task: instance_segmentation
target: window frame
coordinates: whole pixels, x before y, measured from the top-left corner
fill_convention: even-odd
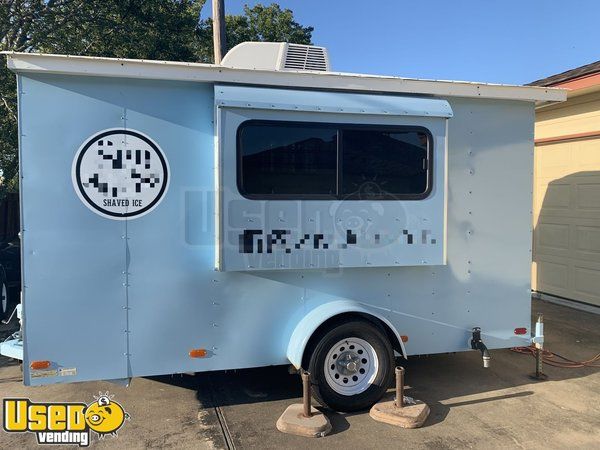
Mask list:
[[[263,119],[248,119],[239,124],[236,131],[236,183],[238,191],[243,197],[252,200],[351,200],[374,201],[422,200],[429,197],[433,189],[433,172],[434,168],[433,161],[435,143],[433,135],[429,129],[423,126],[411,125],[358,124],[346,123],[279,120]],[[256,125],[272,125],[293,126],[304,125],[308,128],[336,128],[336,140],[335,194],[255,194],[246,192],[243,187],[243,160],[241,140],[241,135],[245,126]],[[366,199],[358,198],[358,195],[342,193],[343,181],[343,150],[342,139],[345,130],[362,130],[376,131],[380,130],[392,132],[417,132],[424,133],[427,137],[428,143],[426,151],[426,188],[424,192],[415,194],[393,194],[378,196],[373,196]]]

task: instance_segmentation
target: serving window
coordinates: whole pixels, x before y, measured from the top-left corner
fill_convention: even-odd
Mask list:
[[[355,125],[324,123],[247,120],[240,125],[237,132],[237,184],[241,194],[250,199],[284,199],[288,200],[333,199],[412,200],[426,198],[431,191],[432,151],[433,146],[431,133],[423,127]]]

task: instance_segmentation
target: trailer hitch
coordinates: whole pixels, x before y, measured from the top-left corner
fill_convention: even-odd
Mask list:
[[[489,368],[491,357],[488,350],[486,346],[483,342],[481,338],[481,329],[478,327],[474,327],[472,331],[471,348],[474,350],[480,350],[482,355],[483,361],[483,368]]]

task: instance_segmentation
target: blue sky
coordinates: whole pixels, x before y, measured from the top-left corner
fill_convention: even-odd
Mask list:
[[[281,0],[276,3],[293,11],[298,23],[314,26],[313,43],[328,47],[334,70],[421,78],[466,80],[518,84],[522,84],[600,59],[600,0],[372,0],[368,1],[348,0]],[[271,4],[270,0],[254,1],[225,0],[226,14],[240,14],[244,4]],[[211,15],[210,0],[201,16]]]

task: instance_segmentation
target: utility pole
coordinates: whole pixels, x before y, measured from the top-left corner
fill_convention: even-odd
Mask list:
[[[213,33],[214,55],[214,64],[221,64],[226,44],[225,39],[225,23],[224,4],[224,0],[212,0],[213,16]]]

